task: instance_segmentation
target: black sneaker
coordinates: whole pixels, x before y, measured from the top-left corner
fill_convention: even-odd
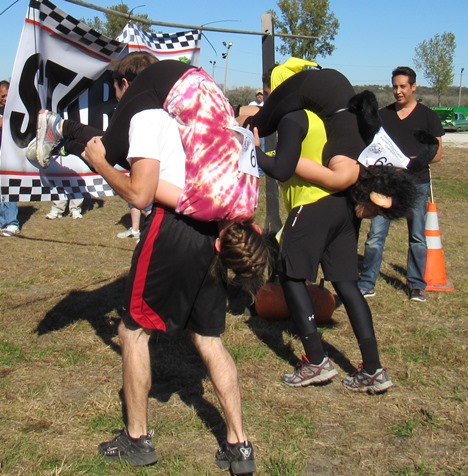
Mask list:
[[[113,461],[126,461],[133,466],[144,466],[153,464],[157,462],[157,457],[155,449],[152,443],[152,431],[147,435],[142,435],[137,440],[130,437],[126,428],[122,430],[117,430],[118,436],[111,440],[100,444],[98,448],[99,452],[106,460]]]
[[[227,470],[230,469],[232,473],[236,475],[252,473],[256,471],[256,466],[253,447],[250,442],[246,441],[245,442],[232,445],[224,441],[221,446],[217,451],[215,456],[215,460],[218,467],[223,470]]]
[[[425,291],[420,289],[411,289],[409,292],[409,297],[411,301],[424,302],[426,301],[426,298]]]

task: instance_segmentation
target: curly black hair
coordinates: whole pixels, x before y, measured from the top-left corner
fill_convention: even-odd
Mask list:
[[[392,205],[389,209],[379,207],[381,215],[390,220],[393,220],[409,216],[411,210],[414,206],[419,194],[415,181],[408,171],[390,166],[377,166],[361,167],[360,176],[356,184],[351,187],[349,191],[351,199],[356,203],[371,203],[370,196],[370,192],[375,192],[392,198]]]

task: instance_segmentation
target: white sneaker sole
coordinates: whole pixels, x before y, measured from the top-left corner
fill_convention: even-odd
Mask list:
[[[46,168],[50,165],[50,156],[45,157],[42,155],[44,142],[46,138],[47,132],[47,113],[43,113],[38,115],[38,120],[36,136],[37,141],[36,142],[36,157],[37,161],[41,167]]]

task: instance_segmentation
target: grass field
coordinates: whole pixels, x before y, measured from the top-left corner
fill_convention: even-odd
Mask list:
[[[97,443],[111,436],[111,431],[124,425],[119,393],[121,386],[121,365],[116,332],[119,305],[135,241],[115,238],[130,223],[126,204],[118,197],[92,203],[82,219],[45,220],[49,203],[25,203],[20,205],[21,237],[0,239],[2,270],[0,277],[0,473],[7,475],[220,475],[213,461],[218,439],[224,436],[224,426],[218,405],[204,369],[187,337],[157,335],[152,342],[153,382],[150,398],[150,427],[155,429],[155,442],[160,460],[154,467],[134,469],[126,465],[104,463],[97,455]],[[405,222],[392,225],[375,298],[369,299],[383,361],[396,387],[381,396],[355,395],[344,389],[339,381],[359,364],[359,350],[342,306],[335,310],[332,324],[320,329],[329,354],[335,360],[340,374],[330,385],[292,389],[281,384],[281,377],[297,361],[302,349],[288,321],[272,322],[251,315],[237,299],[230,302],[225,342],[238,364],[242,386],[246,430],[255,447],[259,475],[283,476],[304,475],[468,475],[467,429],[468,373],[467,331],[468,149],[445,147],[443,162],[433,167],[433,184],[448,276],[455,286],[455,293],[429,293],[427,303],[410,302],[404,292],[407,235]],[[367,228],[364,224],[360,244],[361,253]]]

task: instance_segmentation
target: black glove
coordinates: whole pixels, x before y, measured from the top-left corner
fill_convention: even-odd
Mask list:
[[[424,145],[422,150],[415,158],[411,159],[407,167],[411,172],[418,172],[427,168],[434,158],[438,150],[439,146],[439,142],[437,138],[423,130],[415,130],[414,135],[419,142]]]

